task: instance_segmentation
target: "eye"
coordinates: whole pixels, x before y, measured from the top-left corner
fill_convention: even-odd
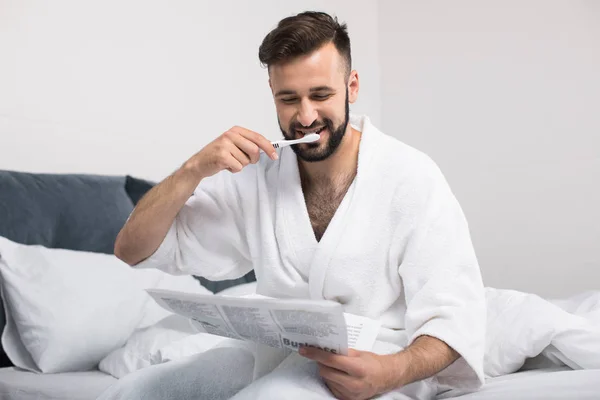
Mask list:
[[[318,101],[322,101],[327,99],[332,96],[330,95],[332,94],[318,94],[320,95],[315,95],[311,96],[314,97],[312,98]]]
[[[281,101],[285,104],[292,104],[297,101],[297,98],[282,98]]]

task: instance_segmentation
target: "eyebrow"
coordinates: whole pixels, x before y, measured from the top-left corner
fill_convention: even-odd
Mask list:
[[[319,87],[314,87],[309,90],[312,94],[312,92],[329,91],[333,91],[335,90],[331,87],[327,86],[317,86]],[[293,95],[297,94],[297,92],[292,90],[280,90],[282,91],[278,91],[275,95],[275,97],[277,97],[285,95]]]

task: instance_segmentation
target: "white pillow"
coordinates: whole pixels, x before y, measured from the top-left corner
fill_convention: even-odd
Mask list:
[[[129,339],[125,346],[113,351],[100,361],[99,370],[109,374],[119,379],[132,372],[152,365],[174,360],[205,351],[226,339],[221,337],[204,333],[198,333],[192,326],[189,319],[178,315],[172,315],[167,317],[150,327],[136,331]]]
[[[150,270],[157,274],[162,278],[153,286],[145,286],[144,289],[151,288],[170,290],[189,293],[204,294],[212,295],[213,293],[201,285],[199,281],[189,275],[171,275],[159,270]],[[155,301],[144,291],[145,296],[147,296],[149,300],[144,310],[144,315],[136,327],[136,329],[142,329],[154,325],[166,317],[174,314],[162,307]],[[138,270],[134,269],[134,277],[145,270],[141,269]]]
[[[170,315],[152,326],[142,329],[136,330],[127,341],[127,343],[122,347],[113,351],[100,361],[99,366],[99,370],[115,377],[120,378],[136,370],[152,365],[151,360],[151,356],[161,348],[166,345],[174,341],[181,339],[194,333],[194,329],[191,325],[188,318],[177,315]]]
[[[96,367],[101,359],[113,350],[122,346],[137,327],[156,322],[169,313],[161,309],[144,290],[148,288],[160,288],[199,293],[211,293],[190,276],[171,276],[157,270],[134,270],[113,255],[22,245],[0,237],[0,259],[1,287],[7,323],[2,336],[2,344],[6,353],[17,367],[38,372],[51,373],[89,370]]]
[[[181,359],[188,356],[201,353],[215,347],[228,346],[236,346],[244,342],[240,340],[220,336],[207,333],[195,333],[195,334],[187,336],[166,345],[159,349],[151,355],[151,360],[152,364],[157,364]]]
[[[188,319],[177,315],[171,315],[152,326],[136,330],[124,346],[113,351],[102,360],[99,365],[100,371],[107,373],[117,378],[121,378],[130,373],[149,366],[179,359],[203,352],[218,345],[227,343],[230,339],[206,333],[199,333],[193,328]],[[234,286],[221,291],[217,295],[238,297],[255,294],[256,288],[256,282],[251,282]],[[147,326],[147,322],[139,325]],[[158,306],[160,311],[165,310]]]

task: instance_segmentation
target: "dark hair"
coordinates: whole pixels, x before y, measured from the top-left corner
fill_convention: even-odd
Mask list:
[[[303,55],[307,55],[328,43],[332,42],[345,61],[346,65],[346,77],[351,71],[351,52],[350,41],[345,23],[339,24],[337,18],[322,12],[307,11],[281,20],[277,26],[264,39],[259,49],[259,58],[262,64],[267,67]]]

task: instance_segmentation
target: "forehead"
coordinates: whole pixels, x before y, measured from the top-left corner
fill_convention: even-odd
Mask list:
[[[272,65],[269,69],[270,81],[274,91],[284,90],[286,89],[299,91],[312,87],[328,85],[333,87],[345,84],[345,70],[342,57],[332,43],[329,43],[309,54],[297,57],[283,63]]]

